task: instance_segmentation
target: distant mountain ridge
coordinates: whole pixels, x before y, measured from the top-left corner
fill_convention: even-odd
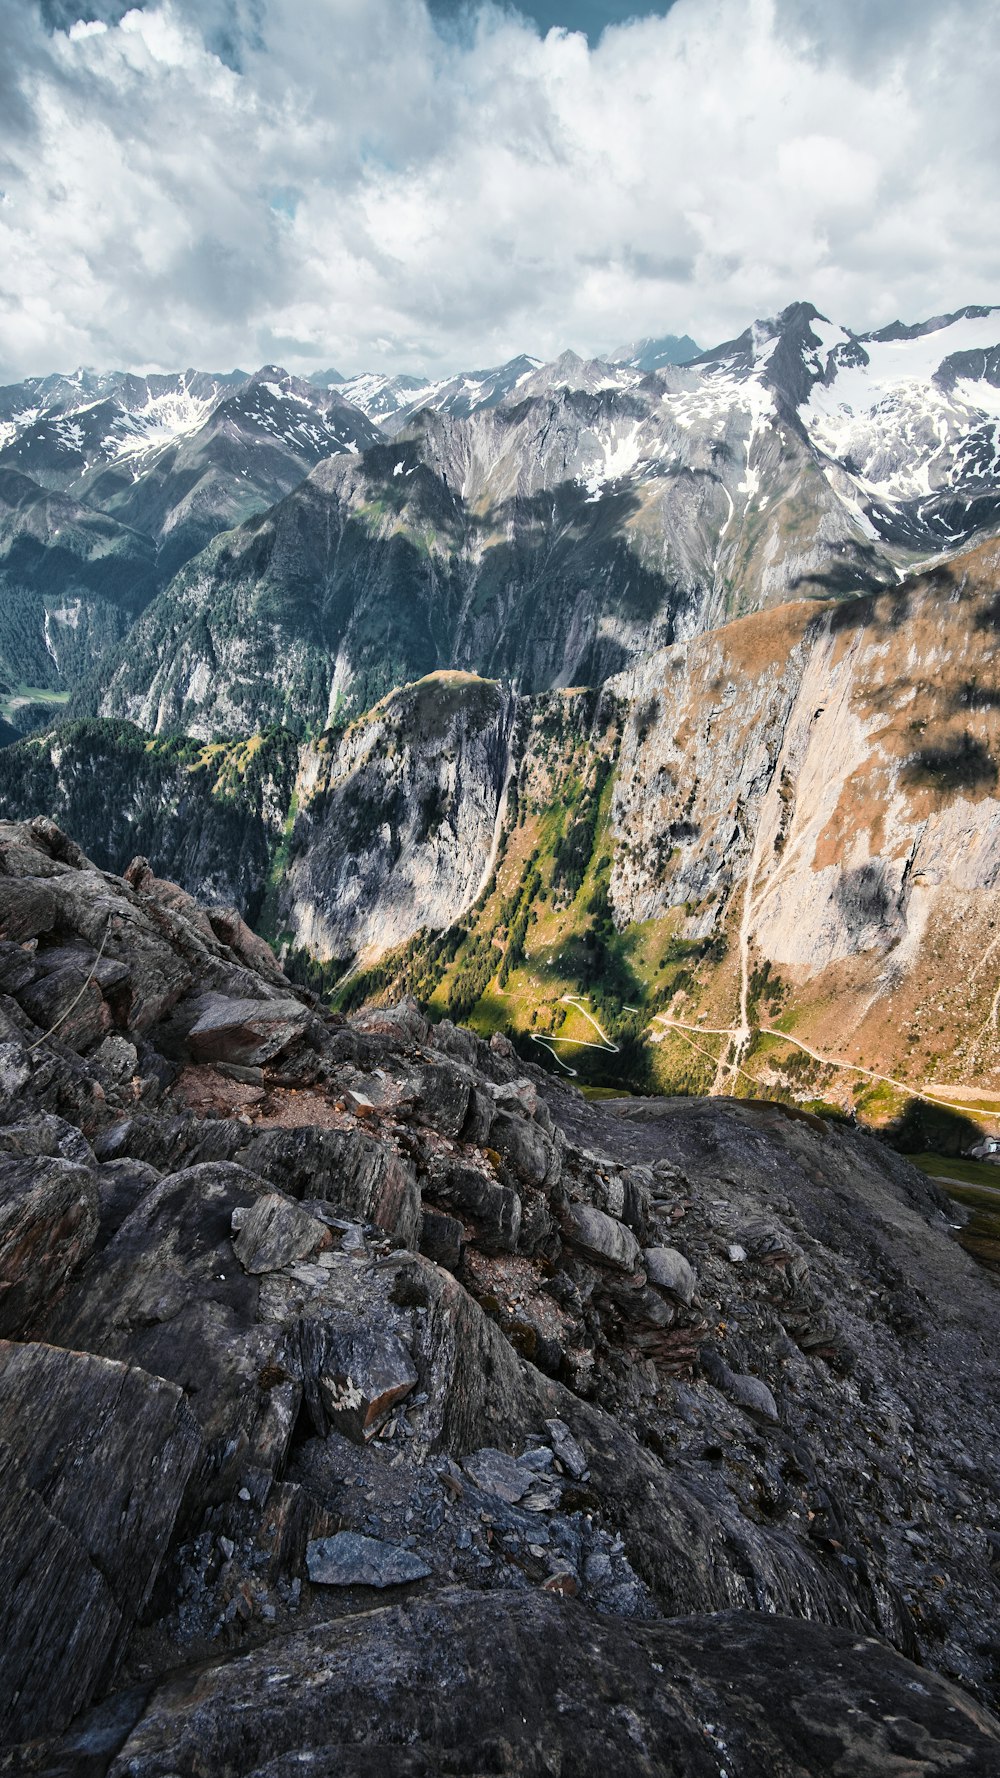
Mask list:
[[[239,734],[260,717],[309,728],[363,710],[395,686],[442,668],[485,673],[529,691],[600,682],[663,647],[790,598],[844,596],[892,585],[921,561],[958,550],[1000,523],[1000,474],[994,449],[991,338],[1000,339],[996,311],[961,313],[906,337],[852,336],[801,303],[687,364],[650,373],[567,354],[544,367],[527,360],[416,392],[384,422],[393,439],[327,459],[267,515],[255,515],[194,561],[151,607],[89,707],[158,730]]]
[[[1000,309],[973,306],[924,322],[856,334],[801,302],[690,359],[690,337],[640,341],[603,361],[566,352],[548,365],[526,356],[429,384],[414,377],[316,375],[307,382],[272,364],[255,373],[49,376],[0,390],[0,682],[63,691],[90,680],[87,709],[180,729],[244,732],[258,706],[294,726],[321,723],[427,671],[454,668],[507,676],[523,688],[598,682],[655,649],[788,597],[846,595],[890,584],[922,561],[959,551],[1000,523]]]

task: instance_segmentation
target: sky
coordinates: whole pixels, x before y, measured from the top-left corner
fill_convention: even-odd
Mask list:
[[[643,336],[686,332],[708,347],[801,298],[857,330],[1000,300],[1000,12],[994,0],[680,0],[651,9],[640,0],[524,0],[521,7],[466,0],[57,0],[0,0],[0,382],[71,367],[250,369],[276,361],[295,371],[380,369],[434,374],[495,364],[523,350],[548,359],[567,347],[599,355]]]

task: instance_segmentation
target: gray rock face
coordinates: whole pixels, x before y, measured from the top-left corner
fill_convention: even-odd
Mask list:
[[[90,1355],[34,1344],[17,1346],[0,1341],[0,1467],[3,1471],[0,1507],[0,1735],[10,1741],[62,1727],[101,1685],[110,1683],[137,1616],[147,1600],[168,1547],[183,1493],[200,1452],[200,1438],[180,1389],[142,1371]]]
[[[257,1135],[243,1131],[232,1152],[246,1168],[281,1183],[283,1189],[295,1195],[327,1199],[362,1220],[374,1222],[397,1236],[403,1245],[416,1245],[419,1237],[420,1196],[411,1166],[396,1149],[361,1130],[308,1128],[266,1129]]]
[[[672,1623],[638,1624],[600,1618],[549,1594],[477,1593],[458,1588],[432,1601],[416,1599],[288,1635],[280,1643],[175,1679],[132,1703],[132,1722],[109,1767],[109,1778],[160,1777],[202,1768],[244,1778],[313,1763],[346,1778],[369,1778],[375,1770],[405,1773],[502,1771],[514,1778],[532,1778],[540,1769],[573,1771],[574,1778],[751,1778],[817,1778],[848,1770],[854,1778],[886,1778],[886,1722],[892,1722],[890,1760],[904,1761],[915,1778],[987,1778],[1000,1750],[1000,1727],[988,1714],[969,1707],[958,1690],[869,1640],[814,1624],[742,1614]],[[483,1650],[489,1650],[491,1685],[469,1683],[482,1670]],[[400,1756],[399,1724],[408,1724],[408,1746]],[[561,1708],[551,1708],[555,1684]]]
[[[460,1219],[425,1208],[423,1214],[420,1238],[420,1252],[448,1270],[455,1271],[461,1262],[464,1232]]]
[[[373,1438],[392,1409],[416,1387],[418,1376],[411,1354],[398,1336],[387,1329],[364,1325],[347,1313],[328,1310],[322,1319],[304,1320],[298,1333],[306,1400],[320,1433],[333,1429],[342,1435],[363,1443]]]
[[[0,1336],[18,1335],[32,1324],[86,1257],[94,1243],[98,1228],[98,1189],[93,1171],[58,1157],[4,1158],[0,1158]]]
[[[441,1204],[476,1219],[490,1244],[500,1251],[516,1247],[521,1225],[522,1207],[520,1198],[514,1190],[497,1179],[486,1163],[475,1166],[451,1157],[443,1157],[433,1167],[426,1184],[427,1193]]]
[[[340,1587],[365,1586],[383,1589],[413,1582],[427,1577],[432,1571],[425,1561],[411,1552],[371,1538],[345,1532],[312,1542],[306,1552],[309,1577],[314,1584]]]
[[[558,1150],[542,1128],[525,1116],[499,1106],[490,1131],[491,1144],[506,1160],[515,1174],[528,1185],[554,1184],[558,1177]]]

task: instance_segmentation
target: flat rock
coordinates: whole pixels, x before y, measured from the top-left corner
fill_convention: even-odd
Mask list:
[[[677,1249],[666,1245],[644,1249],[643,1260],[649,1282],[673,1296],[686,1305],[691,1304],[697,1284],[697,1277],[690,1263]]]
[[[581,1604],[538,1589],[534,1592],[449,1590],[342,1617],[172,1676],[121,1704],[124,1721],[114,1741],[107,1778],[168,1778],[168,1774],[225,1773],[230,1778],[281,1777],[304,1769],[344,1778],[490,1772],[525,1778],[545,1772],[580,1778],[828,1778],[886,1778],[893,1769],[914,1778],[991,1778],[1000,1761],[1000,1722],[943,1679],[856,1632],[751,1612],[647,1623],[596,1616]]]
[[[572,1204],[565,1214],[563,1227],[566,1237],[583,1253],[617,1269],[633,1273],[641,1264],[642,1254],[638,1241],[629,1228],[603,1212],[587,1204]]]
[[[306,1555],[309,1578],[314,1584],[345,1587],[361,1585],[382,1589],[405,1584],[425,1578],[433,1572],[428,1564],[412,1552],[370,1537],[351,1532],[341,1532],[331,1537],[315,1540],[308,1545]]]
[[[485,1492],[495,1496],[508,1504],[515,1504],[526,1496],[536,1479],[532,1471],[498,1449],[484,1448],[465,1457],[462,1466],[475,1484]]]
[[[325,1225],[282,1194],[269,1192],[259,1198],[249,1209],[235,1212],[233,1246],[244,1271],[250,1274],[266,1273],[307,1258],[331,1244],[330,1231]]]
[[[311,1018],[309,1010],[298,1001],[290,998],[264,999],[238,999],[214,993],[201,996],[195,1004],[196,1016],[187,1034],[187,1046],[193,1059],[204,1062],[223,1061],[245,1065],[259,1065],[281,1054],[304,1030]]]

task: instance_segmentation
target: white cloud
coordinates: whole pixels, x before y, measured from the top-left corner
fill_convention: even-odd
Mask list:
[[[580,33],[540,32],[513,14],[485,6],[459,31],[437,33],[423,0],[171,0],[126,12],[112,2],[101,19],[48,34],[23,0],[0,0],[8,48],[0,162],[0,371],[7,378],[76,363],[223,367],[277,357],[292,365],[453,367],[493,361],[517,350],[603,349],[644,332],[687,331],[708,344],[801,296],[856,327],[1000,298],[1000,235],[995,108],[1000,35],[992,0],[949,0],[902,9],[886,0],[851,0],[822,12],[808,0],[679,0],[669,13],[608,30],[593,51]]]

